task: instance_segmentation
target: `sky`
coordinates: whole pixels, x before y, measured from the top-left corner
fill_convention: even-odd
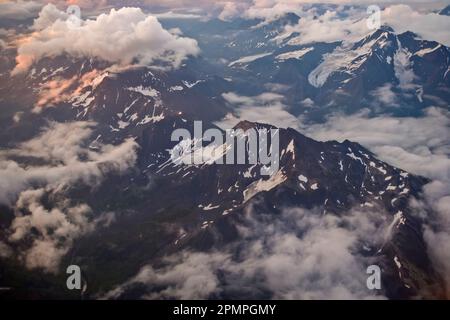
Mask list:
[[[36,0],[27,1],[23,0],[0,0],[0,18],[6,18],[19,20],[37,16],[40,9],[46,4],[51,3],[55,4],[58,8],[63,9],[70,5],[78,5],[84,13],[91,14],[104,11],[112,7],[119,8],[125,6],[145,8],[154,12],[161,12],[173,10],[187,12],[206,14],[212,14],[225,16],[242,14],[257,15],[264,14],[269,8],[271,12],[290,11],[304,4],[325,3],[335,4],[366,5],[378,5],[383,6],[391,4],[408,4],[421,9],[438,9],[442,8],[446,5],[450,4],[450,0],[431,0],[427,1],[419,0],[405,0],[401,1],[395,0],[325,0],[321,1],[303,0],[218,0],[214,1],[208,0],[133,0],[126,1],[110,0],[89,1],[87,0],[52,0],[48,1]]]

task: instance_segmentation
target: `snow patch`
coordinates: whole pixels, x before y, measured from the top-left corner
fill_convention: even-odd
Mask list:
[[[169,90],[170,92],[181,91],[184,89],[182,86],[173,86],[169,88]]]
[[[303,175],[299,175],[298,179],[302,182],[307,183],[308,182],[308,178],[307,177]]]
[[[268,56],[272,54],[272,52],[268,52],[270,53],[265,53],[248,56],[242,57],[241,58],[230,63],[229,63],[228,67],[232,67],[236,65],[244,65],[262,58]]]
[[[144,87],[141,85],[142,86],[132,87],[128,87],[127,90],[139,93],[145,96],[156,98],[158,97],[160,93],[156,90],[152,88],[148,88]]]
[[[276,57],[277,60],[284,61],[290,59],[295,59],[299,60],[306,54],[314,50],[314,47],[307,47],[309,48],[299,49],[301,50],[292,51],[281,54],[277,56]]]
[[[202,82],[206,81],[204,80],[198,80],[194,82],[190,82],[183,80],[182,82],[187,88],[191,88]]]
[[[244,202],[246,202],[259,193],[265,191],[269,191],[271,190],[282,183],[287,180],[287,178],[280,169],[276,174],[272,175],[269,179],[265,180],[261,179],[250,184],[244,192],[243,194],[244,196]]]
[[[440,44],[439,43],[436,47],[432,48],[428,48],[417,51],[414,55],[416,55],[420,57],[424,57],[424,56],[433,52],[437,50],[443,46]]]

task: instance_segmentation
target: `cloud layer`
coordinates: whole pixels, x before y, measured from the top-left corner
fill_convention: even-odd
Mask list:
[[[93,220],[91,208],[87,204],[78,202],[74,205],[66,195],[67,188],[81,182],[89,187],[97,186],[109,172],[123,173],[135,164],[136,158],[136,144],[134,140],[128,140],[117,146],[99,144],[96,152],[85,145],[92,133],[94,124],[87,122],[74,122],[72,123],[51,123],[39,136],[21,144],[15,149],[4,151],[0,154],[0,203],[12,207],[15,212],[15,217],[0,243],[0,255],[7,257],[13,256],[20,261],[29,269],[40,268],[48,272],[57,272],[60,260],[67,253],[75,239],[94,230],[99,225],[110,222],[113,217],[111,213],[100,214]],[[24,157],[38,161],[25,164],[11,158]],[[16,253],[12,248],[21,248]]]
[[[297,25],[290,26],[286,26],[285,31],[276,39],[283,39],[288,37],[294,33],[298,33],[301,35],[290,40],[290,43],[302,45],[317,42],[333,42],[337,41],[354,42],[373,31],[369,28],[367,23],[369,16],[366,11],[366,6],[359,8],[336,8],[328,10],[323,13],[319,13],[315,7],[310,9],[300,7],[294,10],[301,18]],[[424,13],[415,10],[408,5],[403,4],[387,5],[380,13],[380,25],[390,25],[398,34],[408,31],[414,32],[424,39],[437,41],[450,47],[450,17],[430,12]],[[262,9],[253,9],[269,20],[274,14],[273,10],[266,11],[270,16],[264,16]],[[289,12],[291,8],[283,8],[282,12]],[[252,14],[258,16],[257,12]]]
[[[435,267],[445,279],[447,286],[447,296],[450,296],[450,237],[450,114],[447,110],[430,107],[426,110],[423,118],[396,118],[388,116],[368,117],[366,112],[350,116],[335,115],[330,117],[325,124],[301,124],[302,131],[306,134],[319,140],[337,140],[341,141],[347,139],[361,143],[372,151],[381,159],[395,166],[416,174],[424,176],[434,180],[425,187],[422,201],[413,204],[417,209],[417,214],[421,215],[431,208],[434,214],[425,218],[425,230],[424,234],[430,256],[434,263]]]
[[[83,145],[86,139],[91,136],[93,123],[85,122],[74,122],[65,124],[51,123],[48,129],[39,136],[20,145],[17,149],[4,151],[0,155],[0,203],[9,205],[15,202],[19,194],[33,185],[47,186],[55,190],[61,190],[74,183],[80,181],[90,185],[95,185],[100,182],[105,171],[112,170],[123,172],[133,165],[136,160],[136,151],[137,145],[135,141],[130,139],[117,146],[107,145],[102,145],[99,152],[91,150]],[[24,165],[10,158],[13,156],[31,157],[45,161],[43,165]]]
[[[298,119],[285,110],[285,106],[283,102],[284,97],[278,93],[266,92],[254,97],[242,96],[232,92],[228,92],[221,95],[228,103],[232,105],[235,112],[235,115],[230,114],[224,119],[216,124],[224,129],[229,129],[233,127],[242,120],[246,120],[263,123],[269,123],[281,128],[293,127],[297,127]]]
[[[260,97],[242,97],[235,94],[227,94],[224,98],[238,107],[235,116],[230,116],[218,125],[225,127],[229,127],[242,120],[260,121],[277,125],[281,123],[281,127],[289,126],[316,140],[325,141],[332,140],[343,141],[347,139],[360,143],[376,154],[378,158],[392,165],[418,175],[427,177],[434,180],[425,187],[422,201],[412,204],[418,208],[417,212],[421,215],[431,208],[434,214],[425,218],[425,239],[427,243],[429,253],[432,258],[436,268],[446,281],[448,291],[450,287],[450,260],[449,256],[450,228],[450,114],[446,109],[430,107],[424,111],[424,115],[418,118],[410,117],[395,118],[389,115],[369,116],[369,109],[352,115],[334,114],[329,116],[324,123],[314,123],[304,122],[302,118],[296,118],[286,110],[281,98],[265,100]],[[395,98],[390,95],[385,97],[391,100]],[[269,97],[278,97],[275,95],[265,95]]]
[[[0,1],[0,19],[4,19],[21,20],[29,18],[35,17],[40,8],[43,5],[35,1],[27,1],[19,0],[17,1]]]
[[[366,287],[366,267],[372,263],[357,253],[361,244],[380,245],[386,224],[381,222],[381,215],[367,212],[353,212],[343,217],[328,215],[321,215],[320,210],[287,209],[279,216],[256,214],[250,206],[246,213],[246,220],[239,228],[241,237],[238,243],[218,252],[202,253],[185,252],[165,258],[165,267],[156,269],[151,266],[146,266],[134,277],[124,284],[107,293],[103,298],[116,298],[136,284],[145,284],[150,292],[142,298],[155,299],[167,298],[190,299],[200,299],[231,296],[249,298],[298,299],[364,299],[383,298]]]

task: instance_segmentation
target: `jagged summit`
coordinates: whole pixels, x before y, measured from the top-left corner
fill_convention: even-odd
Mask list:
[[[449,16],[450,14],[450,5],[448,5],[448,6],[442,9],[439,13],[441,15],[445,15]]]

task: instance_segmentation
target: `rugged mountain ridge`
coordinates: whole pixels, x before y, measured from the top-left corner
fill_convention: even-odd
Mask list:
[[[116,221],[108,227],[80,238],[61,264],[73,263],[82,266],[89,287],[83,295],[92,298],[133,277],[143,264],[158,263],[165,256],[188,250],[206,252],[239,242],[240,236],[236,228],[249,208],[256,205],[258,212],[275,217],[286,208],[303,208],[324,215],[344,215],[355,207],[362,213],[375,211],[388,230],[384,243],[366,243],[358,250],[381,265],[386,275],[383,293],[392,298],[402,298],[440,296],[440,279],[434,270],[425,249],[422,231],[422,220],[415,215],[410,206],[410,200],[420,197],[421,190],[427,180],[393,167],[379,160],[369,151],[354,142],[318,142],[306,137],[292,129],[280,129],[280,168],[272,177],[260,176],[260,165],[245,164],[239,165],[204,163],[197,165],[173,164],[170,159],[170,152],[177,143],[169,139],[174,128],[185,128],[193,133],[193,120],[176,114],[166,116],[158,121],[146,123],[136,138],[139,144],[138,163],[136,168],[121,176],[112,175],[100,186],[93,189],[82,186],[68,190],[71,199],[82,199],[98,212],[109,210],[116,213]],[[112,140],[117,133],[104,124],[92,136],[105,135],[95,140]],[[242,121],[237,127],[243,129],[275,127]],[[130,132],[137,133],[133,128],[125,127],[123,134]],[[204,130],[216,127],[204,122]]]

